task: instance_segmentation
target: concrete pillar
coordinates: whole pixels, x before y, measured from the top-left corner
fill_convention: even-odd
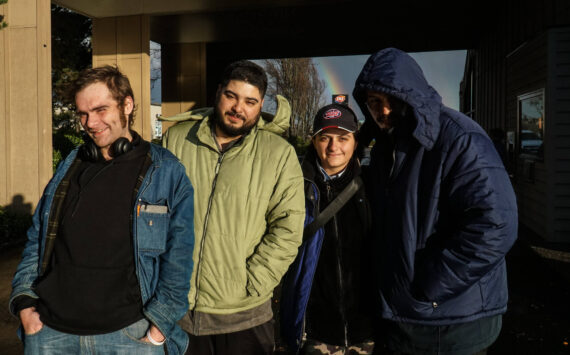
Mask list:
[[[149,17],[145,15],[114,17],[93,19],[92,41],[93,57],[93,67],[108,65],[116,65],[129,79],[134,92],[137,110],[133,127],[144,139],[151,140],[152,130],[150,119],[151,102],[150,97],[150,36]]]
[[[0,13],[4,15],[9,27],[0,30],[0,205],[10,207],[25,212],[30,212],[37,203],[45,186],[53,174],[52,165],[51,86],[51,19],[50,0],[11,0],[0,6]]]
[[[202,107],[206,105],[206,47],[204,43],[170,43],[161,45],[162,91],[162,115],[167,117],[196,108]],[[163,122],[163,132],[174,123]]]

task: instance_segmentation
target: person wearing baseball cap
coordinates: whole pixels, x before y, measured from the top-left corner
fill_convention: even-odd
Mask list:
[[[329,128],[339,128],[351,133],[354,133],[358,128],[358,123],[355,115],[352,109],[345,105],[333,103],[334,104],[327,105],[319,109],[314,119],[312,134],[313,137],[322,131]]]
[[[297,257],[284,278],[281,297],[281,334],[292,353],[313,354],[343,354],[356,351],[360,354],[371,354],[374,346],[372,324],[372,270],[368,265],[371,258],[367,253],[371,228],[370,208],[361,184],[359,188],[329,220],[314,233],[306,231]],[[358,126],[356,115],[347,105],[331,104],[321,108],[314,118],[312,142],[302,163],[302,168],[305,180],[306,230],[311,229],[307,226],[361,173],[361,167],[355,152],[357,146],[356,133]]]

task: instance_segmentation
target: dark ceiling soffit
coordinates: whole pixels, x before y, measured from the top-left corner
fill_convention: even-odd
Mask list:
[[[401,44],[401,47],[406,47],[405,43],[410,43],[410,47],[420,47],[425,50],[462,49],[475,47],[481,34],[486,32],[476,11],[464,13],[464,9],[457,10],[463,14],[446,13],[435,7],[418,7],[406,12],[392,10],[393,15],[380,21],[380,17],[373,13],[367,13],[361,9],[348,7],[339,15],[338,9],[310,6],[301,8],[281,8],[263,9],[254,12],[244,11],[191,15],[151,16],[151,40],[161,43],[175,42],[180,43],[202,42],[211,43],[223,42],[252,43],[247,47],[254,47],[258,44],[274,41],[280,44],[312,43],[316,47],[322,47],[321,43],[329,47],[379,47],[374,42]],[[335,52],[334,48],[328,48],[328,52]]]

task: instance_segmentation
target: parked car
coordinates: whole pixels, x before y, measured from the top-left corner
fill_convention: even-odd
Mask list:
[[[539,135],[535,132],[531,130],[521,130],[521,152],[524,153],[538,154],[538,152],[543,143],[543,141]]]

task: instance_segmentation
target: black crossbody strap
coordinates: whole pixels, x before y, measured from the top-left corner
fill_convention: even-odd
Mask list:
[[[305,227],[303,236],[303,240],[305,240],[313,235],[320,228],[329,221],[356,192],[360,189],[363,184],[363,182],[360,176],[358,176],[353,179],[333,201],[319,214],[315,220]]]

